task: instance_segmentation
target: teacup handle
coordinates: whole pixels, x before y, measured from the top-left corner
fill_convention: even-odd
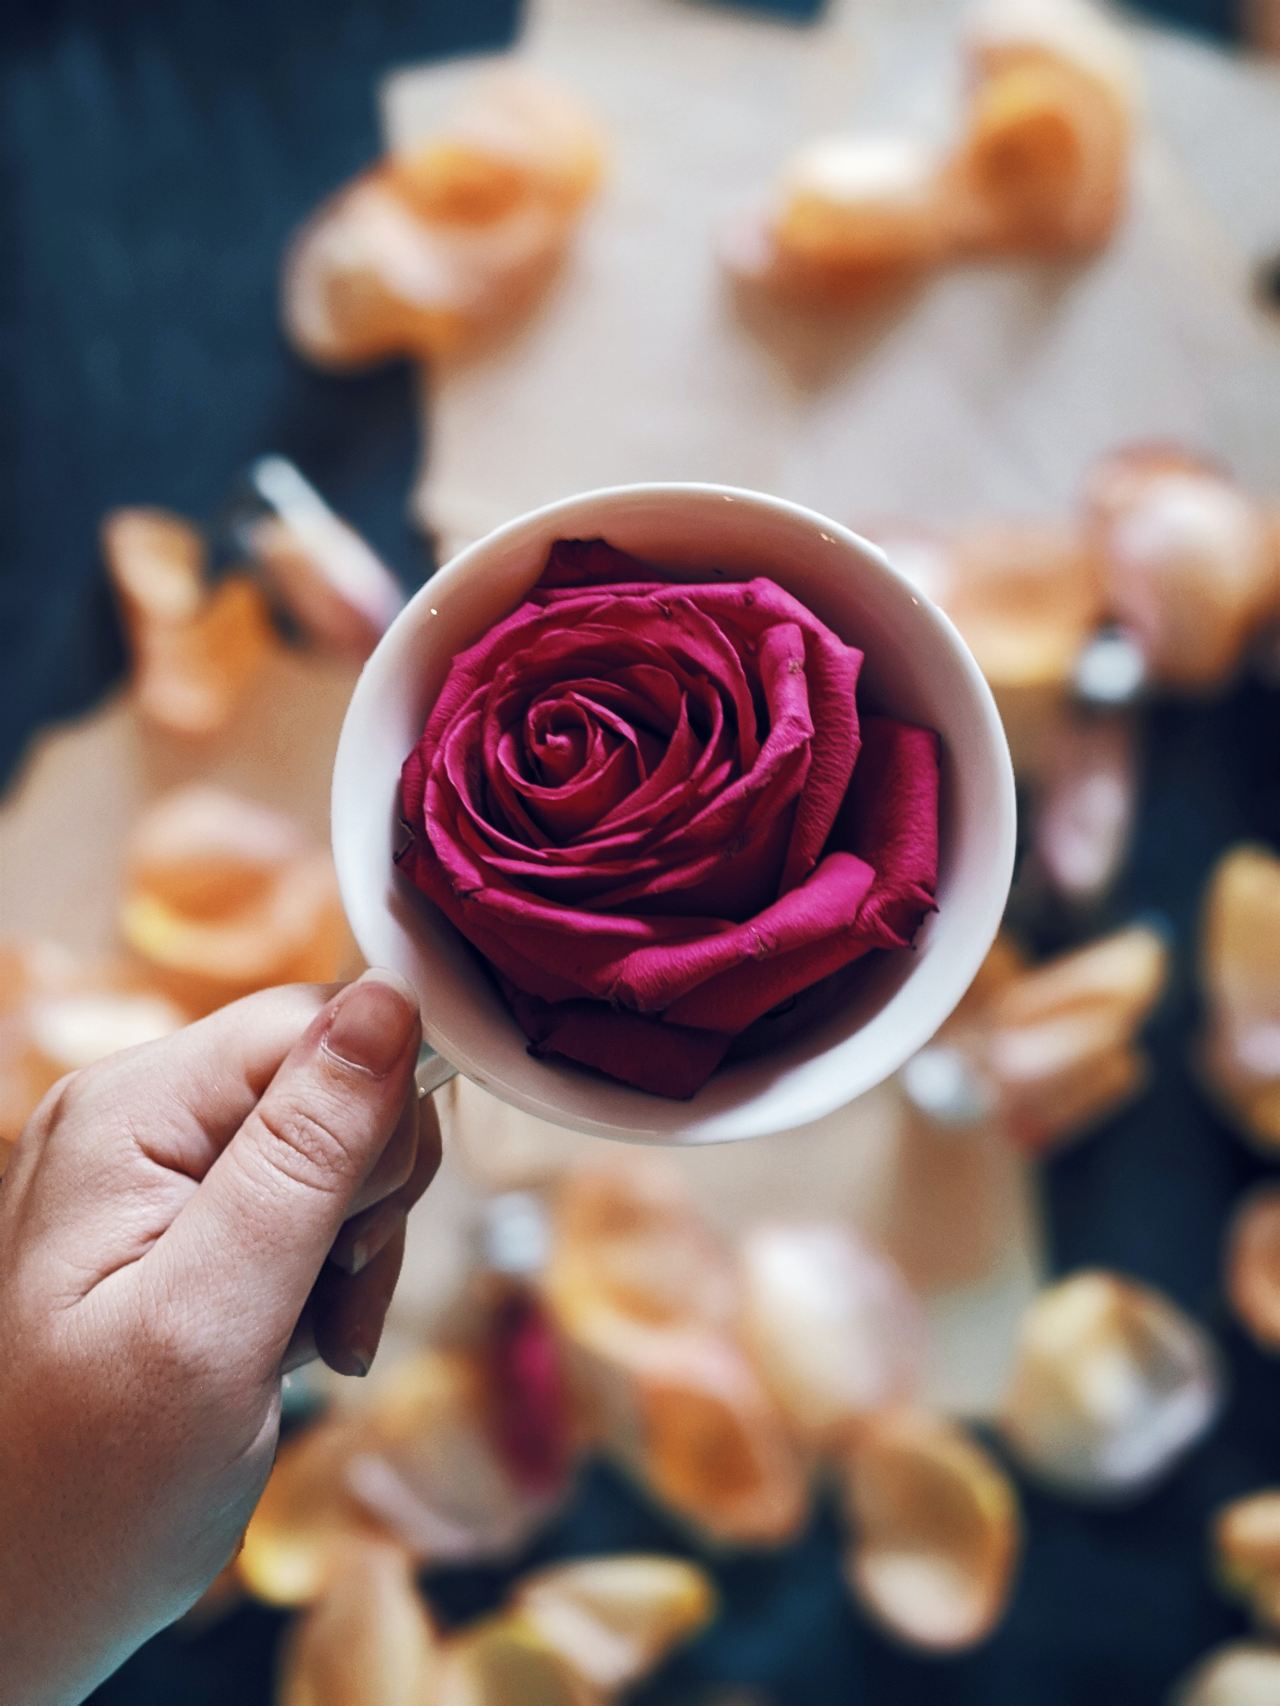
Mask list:
[[[420,1049],[416,1071],[416,1080],[421,1094],[428,1095],[440,1088],[457,1075],[458,1069],[425,1042]]]

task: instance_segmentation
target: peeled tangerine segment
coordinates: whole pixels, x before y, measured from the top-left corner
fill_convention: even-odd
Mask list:
[[[838,1439],[877,1411],[913,1398],[923,1379],[925,1328],[922,1311],[895,1265],[865,1244],[851,1228],[832,1223],[759,1225],[750,1231],[743,1246],[743,1329],[748,1349],[774,1396],[802,1435],[818,1444]]]
[[[140,710],[154,724],[172,733],[193,737],[210,736],[224,727],[265,661],[274,639],[263,592],[244,576],[229,576],[213,586],[206,583],[206,553],[201,535],[179,517],[160,510],[128,509],[112,512],[102,525],[103,550],[120,606],[135,669],[135,690]]]
[[[524,196],[542,196],[573,212],[599,187],[606,149],[605,136],[592,116],[575,97],[550,80],[522,67],[506,66],[493,70],[470,85],[441,134],[391,155],[389,169],[396,188],[423,215],[433,220],[467,222],[502,217]]]
[[[1280,859],[1264,848],[1245,845],[1232,850],[1218,864],[1209,885],[1202,928],[1201,975],[1209,1017],[1203,1069],[1213,1088],[1248,1136],[1269,1153],[1280,1151],[1280,947]]]
[[[449,354],[475,334],[518,313],[547,280],[568,242],[564,210],[544,198],[520,200],[499,217],[481,222],[429,223],[402,197],[384,171],[363,176],[326,203],[297,234],[286,257],[283,281],[283,312],[287,333],[302,354],[319,365],[341,370],[401,356],[429,359]]]
[[[378,1540],[354,1541],[332,1572],[323,1595],[288,1635],[278,1694],[279,1706],[422,1706],[435,1698],[441,1669],[440,1648],[413,1576],[411,1561],[399,1550]]]
[[[714,1593],[707,1574],[694,1564],[672,1558],[637,1554],[593,1559],[553,1566],[523,1580],[515,1594],[514,1609],[588,1684],[608,1693],[627,1687],[648,1674],[668,1651],[708,1623],[714,1611]]]
[[[905,1643],[941,1652],[966,1648],[988,1637],[1006,1608],[1020,1545],[1020,1520],[1016,1496],[1008,1477],[985,1451],[950,1422],[925,1414],[902,1410],[871,1419],[842,1464],[846,1504],[853,1530],[847,1572],[858,1603],[889,1632]]]
[[[1082,1272],[1045,1290],[1028,1308],[1020,1329],[1013,1373],[999,1422],[1004,1441],[1028,1473],[1064,1495],[1092,1501],[1119,1501],[1137,1496],[1159,1481],[1208,1429],[1220,1409],[1222,1394],[1218,1359],[1202,1329],[1166,1298],[1146,1286],[1101,1271]]]
[[[1280,1490],[1268,1490],[1240,1498],[1217,1513],[1213,1533],[1216,1573],[1223,1592],[1244,1602],[1258,1628],[1273,1635],[1280,1632]]]
[[[973,1047],[994,1088],[1015,1143],[1037,1151],[1090,1128],[1128,1098],[1143,1082],[1146,1064],[1133,1047],[1134,1037],[1165,987],[1169,966],[1168,946],[1162,935],[1146,926],[1135,926],[1022,973],[993,995],[976,1025]]]
[[[1154,677],[1166,686],[1189,692],[1214,692],[1228,683],[1275,601],[1276,563],[1266,515],[1224,472],[1175,446],[1139,445],[1106,458],[1089,476],[1084,495],[1111,613],[1135,635]]]
[[[1228,1235],[1226,1259],[1226,1290],[1235,1313],[1256,1341],[1268,1351],[1280,1352],[1280,1185],[1262,1185],[1250,1193],[1236,1209]]]
[[[1171,1697],[1171,1706],[1274,1706],[1280,1699],[1280,1649],[1260,1642],[1236,1641],[1212,1650],[1176,1687]]]
[[[348,941],[329,854],[312,848],[297,824],[288,816],[213,787],[197,784],[164,797],[142,817],[130,843],[120,917],[122,935],[132,950],[148,964],[157,982],[191,1007],[204,1011],[257,989],[285,981],[330,981],[339,974]]]

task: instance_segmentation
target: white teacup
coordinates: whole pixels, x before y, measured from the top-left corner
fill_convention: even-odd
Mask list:
[[[666,1145],[691,1145],[754,1137],[807,1124],[848,1103],[890,1075],[927,1041],[953,1010],[977,971],[998,929],[1011,879],[1015,838],[1014,782],[1005,736],[990,690],[956,628],[866,541],[812,511],[759,493],[705,484],[648,484],[602,490],[556,502],[501,527],[461,552],[432,578],[398,616],[363,669],[341,732],[333,785],[332,834],[339,884],[351,927],[366,959],[404,974],[420,994],[427,1039],[449,1063],[503,1100],[547,1120],[594,1134]],[[942,741],[939,908],[922,926],[913,949],[873,956],[844,1006],[766,1056],[727,1065],[689,1102],[668,1101],[565,1064],[537,1059],[468,945],[394,867],[393,852],[403,839],[397,803],[400,766],[418,739],[453,657],[514,608],[537,581],[555,539],[600,537],[678,578],[769,576],[801,600],[848,642],[865,650],[859,704],[937,729]]]

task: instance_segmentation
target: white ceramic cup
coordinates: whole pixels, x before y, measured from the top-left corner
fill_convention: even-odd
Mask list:
[[[505,525],[462,551],[430,580],[397,617],[363,670],[347,713],[337,754],[332,801],[333,846],[342,897],[355,938],[368,961],[403,973],[420,994],[426,1038],[459,1071],[510,1104],[555,1123],[595,1134],[665,1145],[691,1145],[754,1137],[808,1124],[846,1104],[890,1075],[927,1041],[953,1010],[977,971],[999,926],[1011,878],[1015,838],[1014,782],[1006,740],[990,690],[956,628],[866,541],[812,511],[759,493],[705,484],[647,484],[601,490],[554,503]],[[939,908],[922,926],[913,949],[873,956],[845,1005],[764,1057],[725,1066],[688,1102],[669,1101],[562,1063],[531,1058],[523,1035],[465,941],[395,869],[392,853],[404,838],[398,811],[398,778],[454,657],[518,604],[538,579],[555,539],[602,537],[676,579],[770,576],[864,654],[859,704],[935,728],[942,739]]]

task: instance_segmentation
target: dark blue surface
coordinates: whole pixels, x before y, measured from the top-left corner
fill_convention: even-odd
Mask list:
[[[95,534],[103,510],[122,502],[157,502],[200,516],[216,510],[232,470],[267,448],[290,453],[411,581],[427,571],[430,555],[403,519],[417,443],[411,379],[400,370],[358,381],[316,378],[287,355],[275,326],[278,255],[287,233],[323,194],[377,151],[373,81],[389,67],[429,54],[503,42],[514,26],[511,0],[444,5],[415,0],[278,0],[270,6],[186,0],[125,5],[44,0],[7,8],[0,85],[0,140],[5,452],[0,567],[0,769],[42,722],[92,701],[119,666],[115,627],[103,591]],[[1280,1367],[1249,1349],[1225,1319],[1218,1284],[1221,1231],[1232,1200],[1261,1170],[1198,1098],[1187,1061],[1194,1002],[1188,966],[1198,894],[1215,854],[1242,835],[1280,841],[1280,801],[1266,768],[1280,747],[1280,695],[1250,692],[1212,710],[1176,706],[1155,717],[1139,846],[1114,917],[1154,908],[1169,919],[1181,951],[1182,977],[1154,1027],[1160,1074],[1154,1090],[1103,1134],[1046,1168],[1047,1217],[1056,1265],[1110,1264],[1161,1284],[1215,1328],[1229,1358],[1234,1395],[1223,1423],[1170,1484],[1129,1515],[1083,1513],[1027,1491],[1027,1554],[1010,1619],[981,1653],[943,1663],[897,1652],[856,1618],[840,1585],[836,1524],[822,1511],[804,1542],[781,1555],[736,1557],[717,1566],[725,1607],[717,1626],[642,1696],[647,1706],[673,1706],[710,1681],[758,1685],[782,1706],[868,1701],[881,1706],[1146,1706],[1204,1648],[1242,1627],[1208,1581],[1204,1524],[1216,1503],[1280,1476]],[[267,1706],[278,1618],[250,1609],[201,1637],[167,1636],[138,1657],[97,1696],[98,1706]],[[648,1545],[686,1549],[682,1536],[605,1471],[595,1472],[565,1522],[539,1540],[533,1558]],[[495,1602],[504,1572],[467,1572],[430,1583],[443,1614],[459,1619]],[[1204,3],[1194,13],[1205,27],[1227,28],[1228,8]]]

